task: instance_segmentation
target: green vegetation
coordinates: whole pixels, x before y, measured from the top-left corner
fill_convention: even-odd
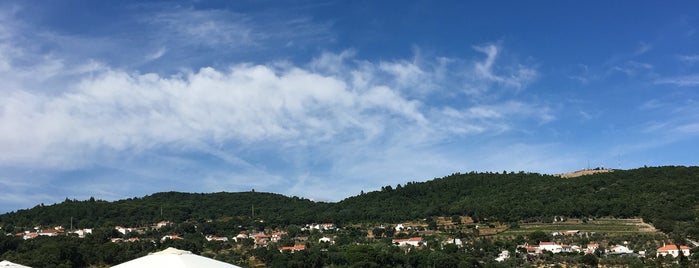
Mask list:
[[[555,176],[521,172],[455,174],[425,182],[409,182],[403,185],[385,186],[379,191],[364,193],[336,203],[315,202],[303,198],[256,192],[198,194],[170,192],[112,202],[91,199],[85,201],[69,200],[53,205],[39,205],[33,208],[0,215],[1,233],[15,233],[32,230],[36,226],[53,227],[95,228],[94,233],[83,239],[69,236],[43,237],[27,240],[12,236],[0,237],[0,259],[21,260],[23,264],[38,267],[76,267],[113,265],[168,246],[173,246],[243,266],[263,265],[277,267],[367,266],[423,267],[436,265],[442,267],[468,267],[492,263],[500,250],[517,251],[515,245],[538,237],[539,241],[556,231],[578,230],[599,235],[572,242],[606,241],[611,242],[632,241],[639,243],[635,250],[653,250],[664,242],[685,244],[684,238],[699,238],[699,167],[654,167],[604,173],[564,179]],[[564,254],[525,260],[521,258],[498,264],[511,267],[540,263],[561,262],[579,264],[639,265],[638,259],[612,258]],[[276,246],[255,249],[252,242],[209,242],[204,239],[204,235],[234,236],[241,232],[284,230],[288,233]],[[425,238],[428,245],[422,250],[405,251],[391,245],[391,237],[403,238],[415,235]],[[115,233],[114,226],[149,226],[162,220],[174,222],[174,226],[127,235]],[[343,228],[324,233],[299,229],[305,224],[331,222]],[[419,227],[409,231],[395,233],[379,226],[415,221]],[[467,250],[440,245],[447,236],[471,241]],[[292,254],[278,252],[278,246],[305,243],[308,250]],[[129,243],[112,243],[109,238],[127,238],[131,237],[149,238]],[[326,235],[334,236],[337,243],[332,246],[318,243],[318,239]],[[160,237],[167,234],[178,234],[186,239],[160,241]],[[311,238],[306,242],[293,240],[298,236]],[[670,236],[655,232],[647,223]],[[376,237],[367,238],[369,231]]]

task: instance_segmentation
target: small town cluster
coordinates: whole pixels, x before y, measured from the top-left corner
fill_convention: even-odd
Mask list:
[[[253,241],[254,248],[262,247],[266,247],[271,243],[277,243],[281,241],[283,237],[288,235],[288,232],[279,230],[268,232],[263,231],[253,232],[242,232],[230,238],[226,236],[205,235],[206,241],[211,241],[228,242],[232,240],[233,242]],[[155,242],[155,238],[142,238],[137,234],[143,234],[149,230],[160,230],[161,228],[171,226],[173,223],[169,221],[161,221],[146,227],[126,227],[117,225],[113,228],[122,236],[111,238],[111,242],[115,243],[132,242],[136,242],[145,240]],[[39,226],[35,226],[32,231],[25,231],[16,233],[15,236],[20,237],[27,240],[42,236],[52,237],[62,235],[71,235],[83,238],[87,235],[93,233],[93,228],[88,228],[67,230],[62,226],[57,226],[45,229]],[[307,236],[296,236],[292,239],[297,243],[292,246],[284,246],[280,247],[280,251],[285,252],[293,252],[300,251],[305,249],[305,243],[310,238]],[[299,231],[326,231],[335,230],[338,228],[332,223],[324,223],[318,224],[314,223],[305,225]],[[180,240],[185,239],[179,234],[165,234],[159,239],[160,241],[175,240]],[[323,236],[322,238],[318,239],[318,243],[323,243],[334,244],[334,237]]]
[[[596,254],[601,256],[622,255],[640,257],[670,257],[691,256],[690,247],[683,245],[664,243],[650,254],[644,250],[632,250],[627,241],[617,244],[609,244],[602,246],[598,243],[588,243],[583,245],[562,243],[555,242],[557,238],[562,238],[590,236],[590,234],[576,230],[567,230],[549,233],[553,241],[538,241],[534,244],[526,242],[516,246],[517,256],[539,256],[547,254],[572,253],[585,254]],[[317,244],[334,245],[335,241],[342,232],[341,228],[332,223],[307,224],[299,229],[296,236],[290,237],[288,232],[280,229],[257,231],[245,231],[231,236],[219,236],[200,233],[209,242],[216,241],[230,243],[247,243],[254,248],[275,248],[282,252],[292,253],[305,250],[308,244]],[[460,249],[469,247],[473,245],[473,235],[470,240],[449,236],[443,236],[439,239],[435,239],[438,232],[430,232],[422,225],[397,224],[393,226],[384,224],[367,228],[365,234],[367,241],[378,241],[382,239],[390,238],[391,245],[401,248],[406,252],[428,248],[429,244],[436,242],[441,249],[450,244]],[[181,234],[169,233],[165,234],[160,237],[149,237],[141,236],[148,231],[158,230],[174,225],[169,221],[160,221],[149,226],[143,227],[133,227],[115,226],[114,229],[120,236],[111,238],[112,243],[124,243],[144,241],[159,242],[170,240],[185,240]],[[93,233],[93,229],[88,228],[67,230],[61,226],[50,228],[42,228],[38,226],[31,231],[18,232],[14,235],[27,240],[42,236],[50,237],[63,235],[74,236],[81,238]],[[509,259],[513,254],[510,250],[504,249],[493,259],[499,263]],[[293,245],[280,245],[283,238],[287,241],[293,241]],[[316,234],[313,241],[309,241],[309,233]],[[475,224],[474,229],[478,230],[479,226]],[[424,237],[429,236],[429,240]]]

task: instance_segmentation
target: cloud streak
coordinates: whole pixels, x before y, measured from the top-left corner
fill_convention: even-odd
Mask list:
[[[699,74],[692,74],[690,75],[680,76],[664,78],[656,80],[654,84],[668,84],[677,86],[682,87],[694,87],[699,86]]]

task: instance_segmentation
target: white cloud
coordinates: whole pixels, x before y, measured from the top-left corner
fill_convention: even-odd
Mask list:
[[[653,49],[653,45],[645,42],[641,41],[638,46],[635,52],[634,51],[634,55],[640,55],[644,54],[649,51]]]
[[[165,48],[161,48],[156,51],[148,55],[146,55],[145,60],[148,61],[152,61],[160,58],[165,54],[167,50]]]
[[[217,10],[200,10],[183,9],[179,10],[172,10],[161,12],[148,18],[148,22],[159,28],[161,38],[193,45],[200,45],[216,47],[245,47],[254,45],[264,38],[263,33],[254,31],[250,21],[250,17],[243,14]]]
[[[699,54],[694,54],[692,55],[681,55],[677,56],[680,61],[692,64],[699,61]]]
[[[385,112],[411,120],[426,121],[419,109],[419,101],[406,99],[397,92],[387,87],[375,87],[357,90],[348,87],[344,81],[295,68],[277,70],[261,65],[238,65],[225,72],[205,67],[198,72],[186,74],[182,77],[164,77],[154,74],[130,74],[115,70],[106,71],[92,78],[86,78],[74,89],[55,96],[23,91],[15,91],[0,97],[0,102],[4,108],[0,118],[1,125],[0,147],[13,154],[4,154],[0,159],[4,163],[35,161],[48,158],[48,163],[62,164],[62,156],[50,157],[52,153],[104,149],[119,151],[130,150],[146,150],[174,143],[192,144],[199,141],[225,142],[235,140],[254,142],[269,140],[304,143],[317,139],[328,139],[348,129],[363,131],[362,122],[390,120],[381,114]]]
[[[639,62],[633,61],[628,61],[624,63],[623,64],[612,67],[611,71],[615,71],[623,73],[631,77],[635,76],[643,72],[645,72],[653,69],[654,67],[653,65],[646,63]]]
[[[694,74],[690,75],[682,76],[671,77],[659,79],[654,82],[657,84],[671,84],[676,86],[685,87],[692,87],[699,86],[699,74]]]
[[[334,38],[329,29],[331,24],[313,21],[311,18],[287,12],[282,13],[269,10],[265,12],[255,14],[234,12],[228,10],[198,9],[178,7],[174,8],[163,6],[162,10],[145,18],[143,22],[149,27],[154,34],[154,42],[160,45],[167,45],[172,49],[197,47],[211,49],[212,53],[219,54],[225,50],[228,54],[243,51],[259,51],[272,48],[279,49],[283,48],[302,47],[319,42],[331,43]]]
[[[309,65],[310,69],[317,72],[327,73],[335,75],[340,74],[345,71],[346,63],[347,60],[352,58],[356,55],[356,51],[349,49],[350,50],[345,50],[338,54],[338,53],[323,52],[320,56],[313,59]]]
[[[168,75],[121,69],[107,62],[85,58],[68,61],[58,53],[43,53],[4,40],[0,40],[0,77],[6,85],[0,92],[0,167],[5,168],[34,169],[47,173],[80,170],[106,170],[117,175],[98,174],[91,176],[89,186],[81,186],[83,190],[69,190],[76,196],[86,196],[90,193],[116,198],[141,191],[145,194],[159,190],[214,191],[221,189],[247,190],[249,186],[276,191],[280,185],[292,187],[286,193],[310,196],[302,190],[312,185],[318,190],[334,188],[333,183],[319,183],[320,178],[340,178],[346,180],[334,193],[310,197],[336,200],[340,192],[362,184],[352,184],[354,180],[386,179],[386,170],[376,166],[402,166],[418,163],[392,179],[404,179],[411,174],[419,180],[434,173],[435,168],[448,174],[459,164],[429,146],[479,133],[498,134],[521,127],[523,122],[547,122],[554,119],[546,105],[511,100],[508,94],[497,94],[486,101],[467,98],[461,87],[477,87],[482,93],[502,89],[522,89],[537,76],[535,69],[517,64],[502,64],[497,61],[499,47],[485,48],[486,59],[475,63],[451,58],[372,61],[357,59],[352,49],[337,54],[325,52],[306,65],[282,62],[264,64],[234,63],[227,67],[206,67],[193,71],[181,71]],[[153,21],[190,45],[203,46],[249,46],[266,37],[251,30],[236,41],[235,25],[255,29],[244,17],[230,19],[219,13],[185,12],[191,22],[175,21],[175,13],[157,16]],[[291,155],[308,150],[313,156],[302,157],[330,159],[306,173],[308,163],[294,163]],[[140,52],[138,60],[166,59],[171,53],[171,47],[157,46],[151,54]],[[466,99],[449,107],[434,99],[452,96]],[[215,159],[210,169],[196,166],[209,162],[195,158],[202,156]],[[135,177],[117,185],[110,183],[117,177]],[[63,185],[87,182],[86,178],[72,178]],[[66,179],[57,175],[44,182]],[[8,185],[21,193],[23,186]],[[269,164],[271,156],[281,163]],[[188,40],[209,36],[211,40]],[[229,25],[218,29],[219,23]],[[262,162],[259,155],[267,155]]]
[[[471,87],[468,90],[473,93],[481,93],[488,90],[491,87],[487,85],[483,85],[484,82],[490,82],[510,88],[521,89],[527,86],[527,84],[535,80],[538,75],[538,72],[532,68],[518,64],[514,64],[500,70],[496,67],[495,62],[500,51],[500,47],[490,44],[492,45],[476,46],[472,47],[478,51],[486,54],[486,58],[481,62],[474,63],[474,69],[471,83],[475,84],[476,88]]]

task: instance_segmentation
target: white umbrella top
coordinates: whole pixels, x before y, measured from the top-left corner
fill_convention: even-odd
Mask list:
[[[18,264],[10,262],[11,261],[9,261],[4,260],[0,262],[0,267],[3,268],[31,268],[31,267]]]
[[[196,267],[219,268],[239,268],[241,267],[194,254],[189,251],[185,251],[170,247],[162,251],[156,252],[140,258],[138,258],[112,267],[115,268],[133,268],[150,267],[187,268]]]

